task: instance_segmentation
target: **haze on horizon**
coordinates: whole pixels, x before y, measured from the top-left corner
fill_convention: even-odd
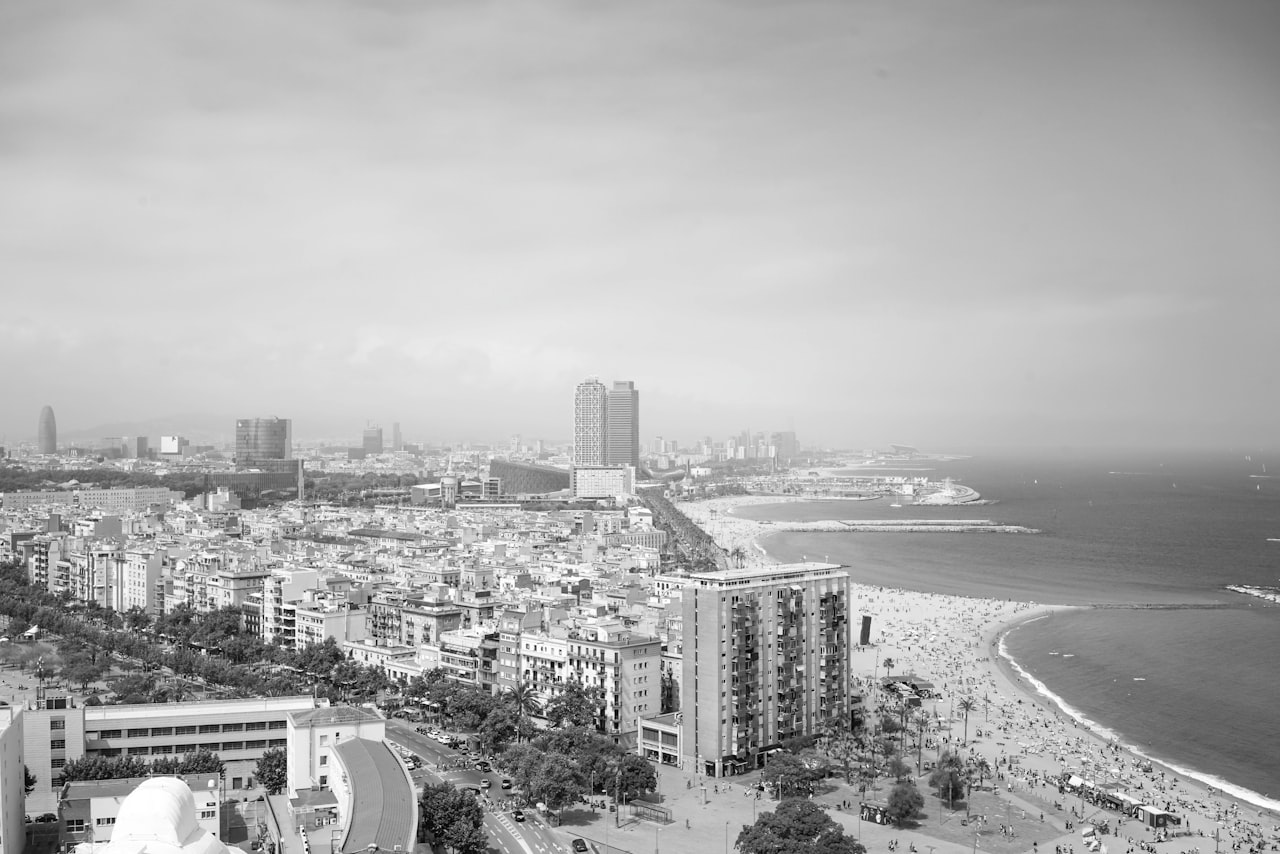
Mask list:
[[[897,441],[937,450],[978,445],[1273,445],[1280,422],[1275,321],[1280,303],[1280,5],[1266,0],[859,2],[659,0],[639,4],[286,2],[64,4],[19,0],[0,9],[0,358],[6,380],[0,431],[10,445],[33,437],[41,405],[52,404],[62,432],[194,412],[223,417],[293,417],[296,436],[357,436],[365,421],[402,423],[406,439],[568,438],[573,386],[587,376],[634,380],[640,390],[642,441],[794,428],[803,442],[862,448]]]

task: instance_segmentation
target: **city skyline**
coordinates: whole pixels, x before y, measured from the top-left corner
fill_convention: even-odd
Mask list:
[[[9,445],[34,436],[32,413],[52,404],[64,432],[189,413],[287,413],[303,436],[359,436],[362,421],[401,422],[406,437],[565,436],[564,391],[586,375],[627,376],[645,391],[644,437],[795,429],[807,444],[845,447],[1212,446],[1273,444],[1280,420],[1271,374],[1280,352],[1270,319],[1280,308],[1280,163],[1279,6],[1266,0],[996,3],[759,2],[746,7],[698,1],[579,10],[543,1],[510,8],[229,3],[184,14],[143,2],[61,9],[26,3],[0,17],[1,110],[9,134],[0,173],[0,277],[11,283],[0,318],[0,361],[9,367],[0,431]]]

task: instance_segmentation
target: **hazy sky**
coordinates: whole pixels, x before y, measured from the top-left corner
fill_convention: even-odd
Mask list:
[[[803,441],[860,447],[900,441],[941,449],[980,444],[1272,443],[1280,426],[1280,2],[1096,0],[612,2],[62,2],[17,0],[0,5],[0,430],[10,443],[33,437],[41,405],[52,404],[63,432],[178,413],[242,416],[292,416],[296,437],[356,435],[367,420],[403,423],[406,439],[569,437],[573,386],[587,375],[634,380],[641,391],[642,439],[794,428]]]

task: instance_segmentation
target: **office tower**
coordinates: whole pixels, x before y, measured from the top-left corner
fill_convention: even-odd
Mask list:
[[[146,459],[149,455],[149,444],[148,437],[144,436],[135,437],[135,456],[139,459]]]
[[[394,421],[392,431],[392,447],[393,451],[398,453],[404,450],[400,423]]]
[[[821,733],[828,722],[845,730],[850,724],[849,658],[853,631],[850,616],[851,578],[837,564],[802,563],[693,573],[682,591],[683,650],[682,693],[682,748],[686,759],[709,776],[735,775],[762,766],[765,754],[789,739]]]
[[[639,404],[638,393],[632,381],[615,381],[607,394],[606,464],[639,467]]]
[[[39,418],[37,438],[38,452],[42,454],[56,454],[57,440],[56,420],[52,408],[47,405],[42,408]]]
[[[522,444],[522,438],[520,434],[515,434],[510,438],[509,447],[509,453],[516,454],[520,453]]]
[[[363,432],[363,438],[362,447],[366,456],[371,455],[377,455],[383,453],[383,434],[381,426],[367,427]]]
[[[237,419],[236,426],[235,462],[239,465],[250,465],[269,460],[286,460],[292,458],[292,428],[291,419],[271,418],[259,418]]]
[[[573,458],[573,466],[600,466],[605,464],[607,431],[607,388],[596,378],[592,377],[576,386],[575,398]]]

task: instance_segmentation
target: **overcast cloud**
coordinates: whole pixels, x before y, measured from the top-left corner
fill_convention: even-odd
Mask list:
[[[1280,4],[1268,1],[851,2],[659,0],[655,2],[327,2],[83,3],[18,0],[0,8],[0,357],[5,396],[0,425],[10,444],[33,436],[41,405],[52,404],[64,431],[193,411],[233,418],[274,414],[295,419],[295,436],[356,436],[366,420],[403,423],[406,439],[568,438],[573,385],[588,375],[637,381],[644,439],[794,428],[803,441],[858,447],[901,441],[924,446],[1273,443],[1280,424],[1280,295]]]

